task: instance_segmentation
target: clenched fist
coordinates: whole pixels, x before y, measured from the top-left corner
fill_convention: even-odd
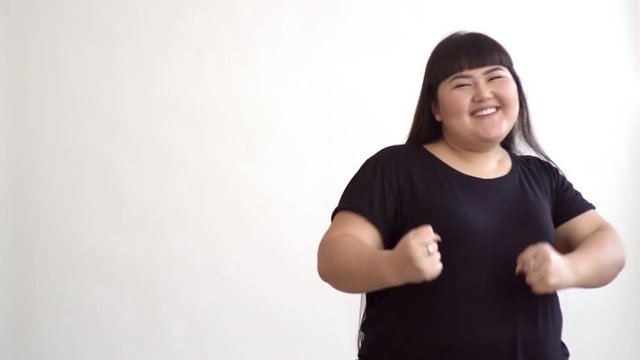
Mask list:
[[[540,242],[526,248],[517,258],[516,274],[524,274],[526,283],[531,287],[533,293],[541,295],[544,294],[549,294],[570,286],[572,279],[572,273],[571,268],[565,257],[559,253],[547,242]]]
[[[434,233],[431,225],[422,225],[411,230],[403,236],[393,250],[393,254],[395,266],[394,267],[397,271],[398,279],[403,283],[417,283],[434,280],[439,276],[442,271],[443,267],[441,260],[441,255],[438,249],[438,244],[440,237]]]

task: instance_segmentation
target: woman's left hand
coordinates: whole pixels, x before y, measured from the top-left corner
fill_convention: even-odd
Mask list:
[[[540,295],[553,293],[561,289],[566,288],[571,286],[572,271],[570,265],[565,256],[556,251],[548,242],[539,242],[528,247],[518,256],[515,274],[524,274],[526,283],[531,287],[533,293]]]

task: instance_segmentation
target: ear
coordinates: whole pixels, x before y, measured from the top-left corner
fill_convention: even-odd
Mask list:
[[[431,110],[436,120],[440,122],[442,121],[438,105],[434,102],[432,102],[431,106]]]

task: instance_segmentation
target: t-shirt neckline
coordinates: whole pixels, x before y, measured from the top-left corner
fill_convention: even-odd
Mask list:
[[[419,145],[422,150],[426,155],[437,163],[442,167],[446,169],[450,172],[458,175],[458,176],[478,181],[488,182],[497,181],[508,178],[515,172],[515,168],[517,165],[516,156],[510,151],[506,150],[510,157],[511,162],[511,166],[507,173],[503,175],[497,177],[491,178],[483,178],[467,174],[455,168],[444,161],[430,151],[423,145]]]

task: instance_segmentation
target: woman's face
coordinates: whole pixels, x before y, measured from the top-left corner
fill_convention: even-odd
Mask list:
[[[518,91],[517,86],[509,70],[501,66],[495,65],[462,71],[454,74],[442,82],[438,88],[438,101],[432,108],[435,118],[442,123],[443,135],[445,140],[460,147],[468,149],[485,149],[499,144],[504,139],[514,126],[518,116],[519,110]]]

